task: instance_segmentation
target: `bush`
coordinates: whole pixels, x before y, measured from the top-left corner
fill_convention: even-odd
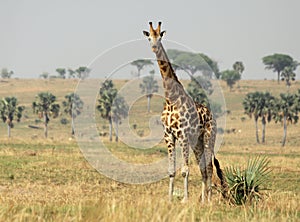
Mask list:
[[[252,203],[254,201],[258,201],[262,197],[261,194],[262,186],[268,178],[268,176],[271,171],[268,165],[270,161],[265,157],[257,157],[253,159],[254,160],[249,159],[246,169],[243,170],[239,167],[229,167],[225,168],[225,177],[228,184],[228,196],[230,202],[236,205],[240,205],[248,203]]]
[[[140,137],[143,137],[144,135],[144,130],[138,130],[137,133]]]
[[[222,134],[224,134],[224,129],[220,127],[218,128],[217,129],[217,133]]]
[[[223,113],[222,109],[222,105],[216,102],[212,101],[210,105],[211,110],[216,118],[220,117]]]
[[[69,121],[65,118],[63,118],[60,120],[61,124],[65,125],[69,123]]]
[[[43,122],[39,119],[35,119],[35,124],[36,124]]]

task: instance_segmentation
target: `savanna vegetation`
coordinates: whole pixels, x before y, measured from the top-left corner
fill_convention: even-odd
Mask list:
[[[257,143],[254,121],[245,112],[243,101],[249,93],[268,91],[274,98],[283,99],[281,94],[286,92],[286,86],[271,80],[239,80],[239,84],[230,89],[224,81],[220,82],[223,89],[227,108],[226,127],[222,144],[217,156],[223,169],[230,173],[239,172],[241,182],[246,174],[249,179],[249,173],[242,171],[249,166],[253,166],[257,156],[263,155],[268,162],[267,180],[263,183],[257,199],[256,192],[252,193],[258,201],[236,205],[223,199],[218,191],[218,180],[215,180],[216,188],[213,193],[212,204],[201,205],[199,201],[201,182],[201,176],[193,158],[191,158],[190,201],[185,205],[180,202],[182,195],[182,179],[179,172],[176,178],[176,198],[172,203],[168,203],[168,178],[154,183],[137,185],[125,184],[112,180],[97,172],[85,159],[71,133],[70,105],[71,95],[77,84],[77,79],[54,79],[8,79],[1,81],[0,94],[2,98],[17,97],[17,107],[25,107],[20,122],[16,122],[11,130],[11,137],[7,138],[7,122],[0,124],[0,221],[161,221],[234,221],[238,220],[257,221],[296,221],[300,219],[299,197],[300,169],[300,156],[299,123],[293,124],[287,121],[287,132],[285,146],[282,147],[282,138],[284,123],[276,122],[274,118],[269,122],[266,114],[265,125],[259,120],[256,127],[259,136],[264,128],[264,143]],[[139,163],[159,159],[167,155],[163,141],[153,149],[143,150],[130,148],[121,142],[109,141],[109,120],[101,118],[101,112],[97,112],[99,120],[99,132],[104,132],[101,137],[114,155],[128,162]],[[129,113],[134,113],[134,122],[130,122],[134,127],[138,135],[147,135],[149,131],[146,119],[155,114],[159,115],[162,109],[162,99],[153,95],[151,99],[150,113],[147,107],[148,102],[147,97],[141,98],[131,107]],[[61,106],[59,113],[54,109],[56,119],[49,116],[47,138],[45,138],[44,123],[37,105],[40,93],[51,92],[48,99]],[[295,80],[289,88],[289,94],[297,94],[300,82]],[[113,80],[113,87],[119,88],[127,81],[121,80]],[[63,125],[61,119],[69,120]],[[262,120],[265,115],[261,115],[257,118]],[[187,88],[189,83],[184,82]],[[212,85],[217,80],[212,80]]]

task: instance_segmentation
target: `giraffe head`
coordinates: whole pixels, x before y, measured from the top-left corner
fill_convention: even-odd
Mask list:
[[[161,40],[164,35],[165,35],[165,31],[161,31],[161,22],[158,23],[158,25],[157,29],[154,30],[152,24],[152,22],[149,22],[150,28],[150,32],[146,31],[143,31],[143,34],[147,37],[149,41],[153,52],[156,53],[161,45]]]

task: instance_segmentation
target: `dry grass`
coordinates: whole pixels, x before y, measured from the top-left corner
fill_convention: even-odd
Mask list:
[[[42,130],[29,129],[26,125],[35,124],[35,118],[30,109],[30,105],[37,93],[41,91],[49,91],[58,96],[59,103],[63,100],[64,95],[72,91],[76,87],[76,82],[72,80],[53,80],[49,81],[35,80],[11,80],[5,83],[1,82],[0,89],[1,96],[14,95],[27,107],[26,118],[20,123],[16,123],[12,133],[12,139],[6,139],[6,129],[3,123],[0,127],[0,221],[221,221],[300,221],[300,195],[300,154],[299,125],[288,125],[288,139],[286,147],[281,148],[282,125],[271,123],[267,125],[266,144],[256,144],[254,134],[254,122],[243,114],[241,103],[244,94],[257,90],[268,90],[274,94],[278,94],[286,89],[282,83],[278,88],[277,83],[272,81],[241,81],[239,88],[230,93],[226,86],[222,83],[226,100],[227,108],[232,112],[227,117],[227,129],[236,129],[236,133],[225,133],[223,144],[217,155],[222,167],[233,165],[244,166],[249,158],[259,154],[263,154],[270,158],[272,171],[263,200],[256,204],[249,206],[232,206],[221,200],[220,195],[214,190],[213,200],[211,204],[201,205],[199,199],[201,179],[199,171],[192,160],[190,182],[190,201],[186,204],[181,203],[183,185],[181,175],[176,176],[175,200],[171,203],[168,202],[167,192],[168,188],[168,179],[164,179],[155,183],[139,185],[133,185],[120,183],[105,177],[92,168],[84,158],[75,140],[71,139],[69,126],[64,126],[59,123],[59,119],[50,120],[49,139],[44,140]],[[109,143],[105,140],[107,145],[118,157],[128,161],[139,163],[149,160],[150,155],[152,159],[164,157],[166,153],[161,151],[165,145],[159,145],[153,150],[142,151],[127,148],[124,144]],[[145,101],[141,100],[141,104],[136,104],[137,124],[147,133],[146,123],[143,127],[142,114]],[[298,81],[290,91],[296,91],[300,85]],[[159,100],[153,107],[155,113],[160,104]],[[118,86],[123,82],[119,81]]]

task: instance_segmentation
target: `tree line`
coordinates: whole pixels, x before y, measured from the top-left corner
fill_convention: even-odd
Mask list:
[[[215,78],[224,80],[230,89],[231,91],[236,82],[240,80],[245,67],[242,61],[237,61],[233,64],[232,69],[227,69],[223,71],[220,71],[217,62],[208,56],[202,53],[195,53],[173,49],[169,49],[167,52],[170,59],[175,70],[185,70],[190,76],[194,76],[196,72],[201,72],[203,76],[209,79]],[[286,86],[289,88],[292,81],[295,81],[296,76],[295,72],[300,63],[293,59],[290,55],[275,53],[276,54],[263,56],[262,61],[266,69],[271,70],[277,74],[277,81],[280,82],[280,80],[285,81]],[[57,75],[51,75],[47,72],[43,72],[39,77],[44,79],[53,78],[60,78],[64,79],[69,78],[75,78],[84,79],[88,77],[91,70],[87,67],[81,66],[74,70],[70,68],[56,68]],[[153,65],[152,61],[148,59],[139,59],[132,62],[131,65],[136,66],[137,70],[137,76],[140,77],[142,69],[147,66]],[[14,73],[13,71],[9,71],[6,67],[1,70],[1,78],[10,78]]]
[[[254,119],[255,127],[256,143],[260,143],[258,132],[258,120],[261,119],[262,127],[262,133],[261,142],[264,143],[265,139],[266,124],[272,120],[283,124],[283,133],[282,146],[286,144],[287,128],[287,123],[297,123],[299,117],[298,114],[300,111],[300,88],[296,94],[283,93],[277,98],[272,95],[268,92],[252,92],[247,94],[242,103],[244,108],[245,114]],[[63,112],[67,114],[73,119],[80,115],[83,108],[83,102],[77,94],[73,93],[67,94],[64,98],[61,105],[57,102],[56,96],[49,92],[41,92],[36,96],[35,100],[32,104],[33,111],[39,118],[43,120],[45,137],[47,138],[48,134],[48,124],[51,118],[55,118],[59,116],[61,107],[63,108]],[[96,108],[100,113],[101,117],[107,120],[109,124],[109,140],[112,141],[112,128],[114,122],[116,129],[116,137],[115,141],[118,141],[118,126],[121,122],[122,118],[126,118],[128,114],[129,108],[122,96],[118,95],[118,91],[115,87],[112,80],[107,79],[101,84],[98,101]],[[206,95],[213,92],[211,82],[204,80],[202,76],[197,76],[191,80],[187,87],[188,94],[196,101],[200,103],[205,104],[210,107],[216,116],[222,115],[222,109],[220,105],[214,103],[210,104]],[[11,134],[11,130],[14,126],[14,121],[20,122],[25,107],[18,105],[18,100],[14,97],[5,97],[0,102],[0,116],[3,122],[7,124],[8,138]],[[158,84],[154,77],[154,73],[152,71],[149,75],[144,77],[140,85],[141,92],[144,93],[147,100],[147,112],[150,112],[150,102],[154,93],[158,91]],[[76,134],[72,120],[71,129],[71,135]],[[201,81],[201,87],[198,86]]]
[[[288,123],[297,123],[299,118],[300,106],[300,88],[296,94],[284,93],[280,93],[279,97],[275,97],[268,92],[253,92],[247,94],[243,101],[243,105],[245,113],[251,118],[253,117],[255,124],[255,128],[256,142],[260,143],[258,132],[258,119],[261,118],[262,128],[262,143],[265,143],[265,138],[266,124],[272,120],[276,123],[279,122],[283,124],[283,137],[281,142],[283,147],[285,146],[287,134],[287,127]]]
[[[51,118],[56,118],[61,114],[61,110],[72,118],[71,127],[71,134],[74,135],[75,131],[73,120],[76,117],[81,114],[84,104],[80,97],[75,93],[67,94],[60,105],[57,101],[57,97],[49,92],[42,92],[37,94],[33,102],[31,107],[34,113],[43,121],[45,138],[48,138],[48,125]],[[129,108],[122,96],[118,95],[118,91],[111,80],[106,80],[101,85],[99,92],[98,104],[97,104],[96,108],[100,113],[101,117],[109,121],[109,137],[112,142],[112,124],[115,123],[116,129],[116,141],[118,141],[118,126],[123,118],[127,117]],[[0,116],[3,122],[7,125],[8,137],[11,137],[11,130],[14,126],[14,121],[18,122],[21,120],[23,111],[25,110],[25,106],[19,105],[18,99],[12,96],[3,98],[0,102]]]
[[[128,105],[122,96],[117,93],[118,92],[114,85],[113,80],[107,79],[102,83],[99,91],[99,95],[98,104],[96,107],[100,114],[102,118],[108,121],[109,125],[109,140],[112,141],[112,133],[113,123],[115,123],[115,132],[116,136],[115,141],[118,141],[118,126],[121,122],[121,119],[126,118],[128,115],[129,108]],[[213,92],[212,85],[210,81],[206,81],[203,88],[198,86],[200,81],[201,81],[200,76],[193,79],[188,85],[187,90],[191,97],[195,99],[195,101],[199,102],[211,107],[215,115],[217,116],[222,114],[222,109],[220,104],[214,103],[210,104],[205,92],[209,91],[211,93]],[[139,86],[141,91],[145,96],[147,100],[147,110],[144,111],[149,113],[151,110],[151,100],[154,93],[158,92],[159,86],[157,81],[154,76],[154,69],[148,73],[150,74],[143,77]]]
[[[231,69],[227,69],[222,71],[219,70],[218,63],[208,56],[202,53],[196,53],[184,51],[173,49],[169,49],[167,52],[172,64],[172,65],[175,70],[183,70],[187,72],[191,77],[196,75],[194,73],[200,72],[204,78],[209,79],[215,78],[220,79],[226,82],[227,86],[232,90],[234,85],[240,80],[245,69],[245,67],[242,61],[237,61],[233,64]],[[292,82],[295,81],[296,76],[295,71],[300,64],[289,55],[275,53],[275,54],[266,56],[261,59],[266,69],[271,70],[277,73],[278,82],[279,84],[280,80],[284,81],[287,87],[289,88]],[[154,64],[149,59],[140,59],[135,61],[130,64],[137,67],[137,76],[139,77],[143,68]]]
[[[44,135],[46,139],[48,135],[48,124],[51,118],[55,118],[59,116],[61,107],[57,100],[56,96],[49,92],[41,92],[36,96],[35,100],[32,104],[32,107],[34,114],[38,115],[39,118],[43,120],[44,128]],[[18,122],[21,120],[23,111],[25,110],[25,106],[19,105],[17,97],[11,97],[7,97],[3,98],[0,102],[0,116],[3,122],[7,125],[8,137],[12,136],[11,135],[11,130],[14,126],[14,119]],[[74,118],[80,114],[83,107],[83,102],[76,93],[70,93],[65,96],[65,100],[62,103],[63,112]],[[72,121],[72,135],[74,135],[74,126]]]
[[[43,79],[56,78],[66,79],[67,78],[72,78],[85,79],[88,77],[91,70],[87,67],[85,66],[81,66],[74,70],[70,68],[58,68],[55,70],[57,74],[58,75],[51,75],[47,72],[43,72],[43,73],[38,76]],[[10,71],[6,68],[2,68],[0,74],[1,78],[6,79],[10,79],[14,73],[14,71],[10,70]]]
[[[191,78],[191,82],[188,84],[187,91],[190,96],[197,102],[210,106],[215,116],[222,115],[222,110],[220,105],[213,102],[209,104],[207,96],[213,93],[212,85],[210,81],[213,78],[225,80],[231,92],[235,83],[240,80],[245,68],[243,62],[237,61],[233,64],[232,69],[228,69],[223,71],[219,70],[217,62],[202,53],[195,53],[177,50],[173,49],[169,49],[167,52],[175,70],[185,70]],[[256,141],[259,143],[258,129],[257,124],[258,119],[261,118],[263,127],[262,132],[262,143],[265,143],[265,137],[266,123],[272,120],[283,123],[283,132],[282,146],[285,146],[287,131],[287,122],[296,123],[298,120],[298,113],[300,110],[299,100],[300,96],[300,89],[297,94],[282,93],[277,99],[268,92],[260,92],[248,93],[244,99],[243,104],[245,113],[251,117],[254,117],[256,129]],[[280,80],[284,81],[288,90],[291,85],[291,81],[295,81],[296,76],[295,71],[300,64],[289,55],[275,53],[275,54],[266,56],[261,59],[267,69],[271,70],[277,73],[277,79],[280,84]],[[142,59],[132,62],[131,65],[137,66],[139,76],[142,69],[146,66],[154,64],[149,60]],[[201,75],[195,76],[196,72],[201,72]]]
[[[81,66],[74,70],[70,68],[66,69],[67,68],[58,68],[54,71],[56,71],[58,75],[51,75],[47,72],[42,72],[44,73],[40,74],[40,78],[46,79],[51,78],[62,78],[60,79],[73,78],[84,79],[88,78],[89,74],[91,70],[87,67],[83,66]]]
[[[241,79],[241,75],[245,69],[245,67],[242,61],[237,61],[233,64],[232,69],[227,69],[223,71],[219,71],[218,63],[204,53],[196,53],[172,49],[168,49],[167,53],[172,63],[173,68],[176,70],[184,70],[192,76],[199,71],[206,77],[210,79],[215,78],[224,80],[231,89],[236,82]],[[280,82],[280,80],[285,81],[287,87],[290,87],[292,81],[294,81],[296,76],[295,72],[300,63],[292,58],[290,55],[275,53],[276,54],[264,56],[262,61],[266,69],[271,70],[277,74],[277,81]],[[88,77],[91,70],[87,67],[81,66],[76,69],[66,68],[57,68],[56,71],[58,75],[51,75],[47,72],[43,72],[39,77],[44,79],[53,78],[60,78],[64,79],[69,78],[75,78],[84,79]],[[139,77],[142,69],[146,66],[153,65],[152,61],[148,59],[138,59],[130,64],[137,67],[137,76]],[[7,68],[2,68],[1,73],[1,78],[10,78],[15,73],[11,70],[10,72]]]
[[[224,80],[231,89],[236,82],[241,79],[242,74],[245,69],[245,67],[242,61],[237,61],[233,64],[232,69],[229,69],[222,71],[219,70],[218,63],[211,58],[206,55],[202,53],[196,53],[177,50],[173,49],[169,49],[167,52],[175,69],[181,69],[187,71],[192,77],[197,72],[201,72],[203,76],[210,79],[215,78]],[[277,73],[278,84],[280,80],[285,81],[287,87],[290,87],[292,81],[294,81],[296,76],[295,72],[300,63],[295,60],[290,56],[285,54],[281,54],[275,53],[276,54],[264,56],[262,59],[262,63],[264,64],[266,69],[271,70]]]
[[[222,115],[222,110],[221,105],[213,102],[210,104],[207,97],[213,93],[213,89],[210,80],[214,78],[225,80],[230,89],[240,78],[245,69],[243,62],[237,60],[233,65],[231,69],[220,71],[217,62],[202,53],[194,53],[170,49],[168,53],[175,70],[186,70],[190,75],[192,81],[188,84],[187,91],[194,100],[210,107],[216,116]],[[286,134],[286,122],[298,120],[289,115],[283,115],[284,104],[288,104],[294,107],[293,99],[298,102],[299,95],[282,94],[277,99],[268,93],[248,93],[243,103],[245,111],[250,117],[254,116],[256,127],[258,118],[262,118],[263,128],[262,142],[265,142],[265,123],[273,119],[277,122],[283,121],[285,136]],[[112,142],[112,124],[115,123],[116,129],[116,141],[118,141],[118,127],[122,118],[126,118],[128,114],[128,106],[123,98],[117,92],[112,80],[105,80],[100,87],[97,108],[101,116],[109,122],[109,138]],[[295,71],[299,63],[289,56],[281,54],[276,54],[263,57],[262,60],[267,69],[275,71],[286,83],[290,87],[290,81],[295,80]],[[44,133],[46,138],[49,131],[47,127],[51,117],[56,118],[60,111],[60,107],[54,95],[48,92],[44,92],[37,95],[32,105],[33,111],[44,121]],[[17,105],[19,101],[14,97],[7,97],[2,99],[0,106],[0,112],[3,122],[7,123],[8,129],[8,134],[10,137],[10,130],[13,126],[13,120],[20,121],[24,107]],[[158,91],[158,84],[154,77],[154,69],[149,74],[143,78],[140,87],[142,93],[144,93],[147,99],[147,112],[150,112],[150,105],[153,94]],[[73,93],[65,96],[65,100],[62,104],[65,113],[75,118],[80,114],[83,104],[78,95]],[[90,71],[87,67],[80,67],[76,70],[61,68],[56,69],[59,78],[67,78],[68,71],[68,78],[87,78]],[[144,67],[153,65],[152,61],[148,59],[140,59],[130,63],[138,69],[136,70],[139,78]],[[6,69],[2,69],[1,74],[2,78],[10,78],[13,72]],[[296,104],[293,112],[297,114],[299,108]],[[40,76],[45,79],[50,77],[44,73]],[[74,135],[74,127],[72,121],[72,135]],[[194,74],[198,72],[202,72],[199,77]],[[256,134],[257,142],[259,142],[258,134],[256,129]],[[285,142],[286,135],[283,141]],[[272,100],[272,107],[270,104]]]

